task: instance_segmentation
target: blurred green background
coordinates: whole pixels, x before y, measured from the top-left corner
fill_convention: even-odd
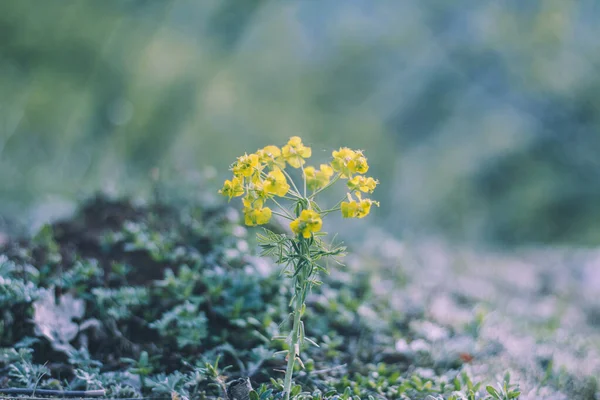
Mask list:
[[[0,218],[5,226],[31,223],[66,212],[77,201],[100,189],[114,194],[147,194],[153,171],[160,170],[161,180],[183,181],[195,171],[204,176],[214,175],[216,187],[236,156],[268,144],[282,145],[291,135],[300,135],[322,162],[340,145],[365,149],[371,165],[370,173],[382,181],[375,197],[383,203],[372,222],[398,234],[440,234],[449,239],[513,245],[551,243],[590,245],[600,244],[600,40],[600,5],[595,1],[538,0],[493,2],[474,0],[340,1],[194,0],[6,0],[0,7]]]

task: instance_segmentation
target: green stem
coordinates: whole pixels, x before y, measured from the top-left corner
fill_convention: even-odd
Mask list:
[[[303,179],[303,195],[305,199],[306,197],[306,191],[307,187],[306,176],[304,169],[303,164],[301,164],[302,175]]]
[[[299,349],[300,343],[298,343],[302,306],[302,297],[301,293],[296,293],[296,302],[294,312],[294,318],[291,338],[290,349],[288,355],[288,361],[284,383],[284,399],[289,400],[290,396],[292,380],[292,376],[295,363],[296,355],[299,355]]]
[[[293,216],[280,204],[277,201],[274,197],[272,199],[277,206],[286,214],[286,218],[293,220],[294,220]]]
[[[324,216],[332,212],[337,211],[341,209],[341,204],[345,199],[346,201],[346,197],[343,197],[334,207],[326,210],[321,211],[321,215]]]
[[[284,218],[292,221],[293,220],[295,219],[293,218],[288,215],[274,211],[272,211],[272,214],[277,215]]]
[[[306,267],[306,263],[302,260],[303,256],[310,256],[310,249],[306,240],[299,236],[298,239],[298,252],[300,257],[297,266],[303,265],[301,270],[294,279],[294,291],[295,301],[293,313],[294,315],[293,325],[291,334],[290,349],[288,353],[288,362],[284,382],[284,400],[289,400],[291,391],[292,378],[296,357],[300,355],[300,348],[303,343],[299,343],[300,335],[301,316],[307,288],[308,269]]]
[[[311,194],[310,199],[312,199],[319,193],[325,190],[334,184],[340,179],[341,175],[342,174],[338,174],[325,186],[317,190]]]
[[[290,193],[298,198],[303,198],[303,197],[300,193],[300,192],[296,186],[294,181],[291,177],[285,170],[286,169],[281,169],[281,170],[288,179],[290,182],[294,190],[290,190],[289,193]],[[295,194],[294,192],[295,190]]]

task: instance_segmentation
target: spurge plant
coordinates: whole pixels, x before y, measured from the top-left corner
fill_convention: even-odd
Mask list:
[[[279,264],[284,266],[283,273],[293,280],[293,294],[290,301],[292,324],[290,335],[280,337],[288,342],[290,350],[286,350],[287,356],[287,367],[284,382],[285,400],[289,399],[294,366],[296,361],[302,366],[300,351],[304,341],[317,345],[306,336],[302,316],[304,312],[306,296],[311,287],[321,283],[318,278],[320,272],[327,273],[327,268],[317,262],[322,259],[330,257],[337,261],[336,257],[342,255],[345,248],[339,245],[333,246],[326,244],[321,238],[326,235],[322,230],[324,216],[339,210],[344,218],[362,218],[369,214],[373,205],[379,206],[379,202],[363,197],[363,193],[372,193],[378,184],[377,180],[363,175],[370,169],[366,158],[361,150],[353,150],[345,147],[333,152],[331,162],[318,167],[304,165],[312,154],[311,148],[304,145],[299,137],[294,136],[281,148],[270,144],[254,153],[241,155],[231,166],[233,178],[225,181],[220,193],[230,199],[242,196],[245,225],[252,226],[268,224],[274,214],[287,220],[293,235],[278,234],[266,229],[257,238],[263,250],[262,256],[274,256]],[[333,208],[323,209],[316,201],[316,197],[340,180],[346,181],[348,192]],[[296,185],[291,175],[301,175],[301,184]],[[302,172],[286,171],[286,165]],[[275,211],[266,205],[270,202],[274,203]]]

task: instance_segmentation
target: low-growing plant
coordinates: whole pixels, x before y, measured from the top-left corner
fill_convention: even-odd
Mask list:
[[[518,398],[520,395],[519,385],[511,384],[510,379],[510,374],[511,373],[507,372],[504,377],[502,383],[498,383],[496,388],[492,386],[486,386],[486,391],[491,396],[489,400],[510,400]]]
[[[170,311],[165,313],[160,320],[153,322],[150,326],[158,330],[161,336],[166,337],[177,337],[177,346],[181,349],[188,345],[198,345],[208,336],[207,325],[207,319],[204,312],[198,312],[198,306],[191,302],[187,301],[184,303],[176,306]]]
[[[322,239],[326,234],[322,232],[323,218],[332,212],[341,211],[343,218],[362,218],[368,215],[373,205],[380,205],[376,201],[362,197],[364,193],[372,193],[378,184],[377,180],[363,175],[370,169],[362,151],[344,147],[333,152],[330,163],[321,165],[317,168],[305,165],[312,154],[311,148],[304,145],[299,137],[294,136],[281,148],[270,144],[254,153],[241,155],[231,166],[233,176],[231,180],[226,180],[220,193],[230,198],[244,196],[242,200],[245,224],[249,226],[266,225],[274,214],[289,221],[289,227],[294,235],[276,233],[267,229],[257,236],[264,256],[274,256],[278,264],[284,266],[283,273],[293,280],[293,294],[290,301],[292,324],[291,332],[287,336],[275,337],[284,340],[289,344],[289,350],[283,350],[287,355],[287,367],[282,389],[286,400],[298,390],[292,389],[292,375],[296,361],[303,367],[300,352],[303,342],[318,345],[306,336],[302,319],[305,309],[306,296],[312,286],[320,285],[319,274],[328,272],[326,267],[319,263],[320,259],[341,257],[346,249],[340,245],[329,245]],[[349,192],[331,208],[324,208],[317,203],[317,196],[341,180],[345,180]],[[291,175],[297,175],[294,171],[286,172],[286,165],[300,171],[301,184],[297,185]],[[276,211],[265,205],[272,201]]]
[[[40,390],[57,392],[102,391],[107,398],[168,398],[186,400],[226,397],[231,392],[261,400],[282,400],[286,376],[272,376],[284,363],[272,357],[279,350],[294,354],[289,342],[269,340],[281,333],[281,321],[293,321],[295,316],[289,309],[289,288],[300,279],[293,276],[299,263],[286,266],[292,278],[283,283],[272,262],[250,256],[248,230],[240,225],[239,212],[219,202],[185,206],[131,204],[129,200],[111,200],[100,197],[87,203],[71,218],[45,226],[35,240],[9,241],[0,251],[0,397],[20,392],[41,395]],[[318,293],[309,296],[299,320],[309,320],[305,333],[321,345],[304,349],[298,338],[304,368],[300,371],[297,358],[289,394],[297,400],[382,399],[445,400],[492,400],[516,395],[517,388],[496,386],[495,368],[479,368],[487,363],[502,363],[506,356],[497,342],[481,336],[484,313],[470,325],[458,325],[446,339],[434,340],[412,328],[412,322],[423,322],[426,316],[422,307],[413,308],[413,290],[422,290],[409,267],[404,273],[407,291],[401,290],[402,299],[388,294],[378,283],[396,284],[397,263],[365,253],[356,255],[363,268],[329,268]],[[550,358],[529,376],[546,374],[537,391],[544,398],[550,390],[560,390],[572,398],[592,398],[597,391],[596,379],[576,376]],[[473,344],[473,360],[454,361],[454,353],[445,348]],[[151,241],[135,249],[126,249],[134,231]],[[293,200],[274,196],[281,205],[289,201],[289,213],[296,219]],[[299,178],[302,170],[289,167],[286,173]],[[280,235],[285,231],[273,221],[268,226]],[[324,239],[320,231],[305,241]],[[519,382],[531,394],[532,382]],[[277,239],[292,246],[284,234]],[[470,363],[477,365],[473,375]],[[161,255],[151,255],[158,248]]]
[[[121,358],[121,361],[130,365],[130,369],[129,370],[132,374],[140,376],[140,382],[142,390],[146,386],[145,379],[153,372],[154,368],[147,351],[142,351],[138,360],[133,359],[125,357]]]

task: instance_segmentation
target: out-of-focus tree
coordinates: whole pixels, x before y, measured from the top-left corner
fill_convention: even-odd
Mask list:
[[[323,150],[343,144],[367,148],[373,174],[382,180],[380,221],[391,229],[445,233],[459,239],[488,239],[511,243],[562,241],[589,244],[600,243],[600,229],[593,224],[600,211],[600,169],[596,155],[600,149],[600,108],[597,40],[600,11],[593,1],[540,0],[531,2],[419,1],[278,2],[274,1],[137,1],[22,0],[4,3],[0,15],[0,214],[22,213],[34,204],[49,203],[49,196],[70,200],[100,188],[135,194],[147,189],[149,172],[158,166],[166,179],[179,179],[182,172],[223,163],[244,149],[285,141],[290,135],[301,134],[324,159],[329,155]]]

